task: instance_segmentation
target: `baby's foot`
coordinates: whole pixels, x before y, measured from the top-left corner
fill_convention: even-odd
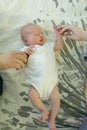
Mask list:
[[[49,119],[48,122],[48,124],[49,130],[56,130],[56,125],[54,120]]]
[[[48,119],[50,112],[49,110],[45,110],[47,111],[43,111],[41,117],[38,118],[39,121],[46,121],[44,120]]]

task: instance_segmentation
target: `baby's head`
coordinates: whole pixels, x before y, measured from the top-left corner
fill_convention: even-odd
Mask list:
[[[32,45],[30,44],[35,45],[37,44],[38,45],[43,45],[45,42],[45,36],[42,30],[39,26],[32,23],[29,23],[25,25],[21,28],[21,35],[22,39],[27,46]]]

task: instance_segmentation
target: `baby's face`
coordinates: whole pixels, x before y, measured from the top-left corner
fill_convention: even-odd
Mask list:
[[[30,30],[28,35],[27,36],[27,40],[26,38],[27,42],[27,45],[32,45],[30,44],[35,45],[41,45],[42,46],[45,42],[45,36],[42,30],[39,26],[35,25],[36,26],[31,26],[33,27],[29,28]]]

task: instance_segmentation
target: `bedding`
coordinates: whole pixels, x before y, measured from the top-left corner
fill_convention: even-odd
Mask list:
[[[48,40],[55,41],[55,36],[53,28],[54,25],[59,24],[64,25],[68,24],[72,24],[80,27],[87,31],[87,0],[31,0],[33,1],[27,0],[4,0],[0,2],[0,54],[4,53],[11,50],[18,50],[24,46],[20,36],[20,30],[21,26],[29,22],[32,22],[39,25],[44,29],[46,36]],[[87,113],[87,108],[84,95],[84,88],[86,83],[87,73],[87,65],[83,56],[87,54],[87,42],[70,40],[64,38],[64,46],[63,50],[56,53],[56,57],[59,74],[58,76],[59,82],[59,88],[61,95],[61,102],[60,111],[56,119],[57,130],[78,130],[82,122],[84,117]],[[25,83],[24,69],[18,71],[15,69],[8,69],[10,70],[0,71],[0,74],[3,80],[3,93],[0,99],[0,130],[48,130],[47,122],[41,122],[37,120],[39,114],[37,109],[33,107],[28,97],[28,87]],[[50,109],[50,105],[48,101],[44,102]]]

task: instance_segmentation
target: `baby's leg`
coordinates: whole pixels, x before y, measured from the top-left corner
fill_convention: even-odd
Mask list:
[[[86,102],[87,104],[87,83],[86,81],[86,85],[84,90]]]
[[[30,86],[29,91],[29,97],[33,105],[41,111],[42,113],[41,117],[39,117],[39,120],[42,121],[46,120],[48,118],[49,112],[48,110],[43,103],[40,98],[40,95],[36,89],[32,86]]]
[[[52,92],[50,97],[51,103],[52,108],[49,120],[48,119],[49,129],[52,130],[56,130],[56,128],[55,119],[59,111],[60,105],[60,94],[58,88],[58,86],[56,85]]]

